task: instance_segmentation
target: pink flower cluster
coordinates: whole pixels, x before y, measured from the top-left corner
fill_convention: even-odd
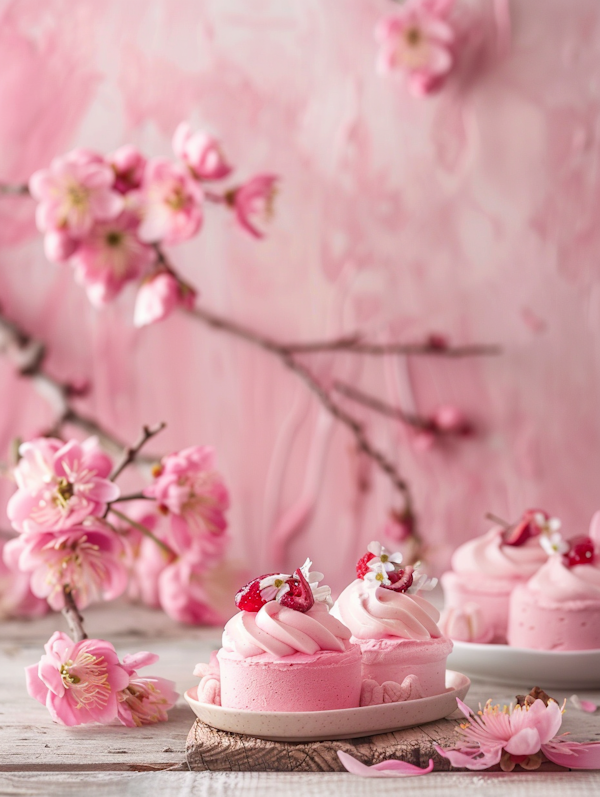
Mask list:
[[[454,5],[454,0],[408,0],[395,14],[381,21],[376,30],[376,36],[380,44],[378,67],[379,71],[385,74],[397,72],[405,76],[410,92],[417,97],[421,97],[440,90],[453,68],[455,62],[454,51],[456,39],[456,33],[449,18]]]
[[[156,662],[159,658],[155,654],[144,652],[126,656],[120,662],[113,646],[104,640],[90,639],[74,642],[65,633],[55,632],[45,646],[45,652],[39,663],[26,668],[27,687],[29,694],[45,706],[55,722],[69,726],[96,723],[108,724],[116,720],[129,727],[140,726],[167,720],[167,712],[176,702],[178,696],[172,681],[155,677],[139,677],[137,670]]]
[[[106,157],[87,149],[77,149],[52,161],[49,167],[35,172],[29,180],[29,191],[37,203],[36,218],[38,229],[43,232],[46,256],[53,262],[68,262],[73,266],[76,278],[85,288],[91,302],[97,307],[112,301],[130,281],[143,280],[137,297],[134,320],[137,327],[165,319],[177,307],[189,308],[194,305],[195,291],[175,274],[157,254],[156,245],[178,244],[196,235],[203,224],[205,200],[216,201],[232,209],[241,227],[257,238],[263,236],[263,222],[271,216],[276,180],[275,175],[259,174],[243,184],[219,194],[205,190],[206,182],[227,178],[232,171],[216,139],[203,131],[193,132],[187,123],[180,123],[173,138],[173,148],[178,161],[146,157],[134,146],[124,146]]]

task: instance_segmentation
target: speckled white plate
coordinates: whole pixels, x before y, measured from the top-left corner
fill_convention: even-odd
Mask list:
[[[196,715],[205,723],[220,730],[276,741],[298,742],[341,739],[365,736],[389,732],[441,719],[453,713],[457,707],[456,698],[464,699],[470,686],[470,679],[461,673],[448,670],[446,674],[446,691],[441,695],[404,702],[340,710],[308,712],[262,712],[230,709],[198,702],[196,686],[185,693],[185,698]]]
[[[578,651],[546,651],[518,648],[500,644],[480,644],[454,641],[454,648],[448,659],[449,665],[475,678],[492,680],[496,683],[519,686],[527,690],[535,685],[544,688],[584,689],[600,687],[600,650]]]

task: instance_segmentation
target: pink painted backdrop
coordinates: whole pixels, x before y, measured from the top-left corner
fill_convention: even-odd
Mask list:
[[[425,452],[415,451],[405,430],[369,416],[373,436],[397,461],[411,483],[433,563],[439,569],[457,543],[485,529],[484,511],[515,517],[528,505],[542,505],[563,519],[568,534],[582,533],[600,501],[600,5],[594,0],[512,0],[512,53],[477,60],[467,78],[422,101],[375,73],[374,24],[394,6],[385,0],[323,3],[319,0],[77,0],[0,0],[0,181],[22,181],[60,152],[81,144],[107,152],[128,141],[155,155],[169,155],[171,133],[182,118],[220,134],[242,177],[267,168],[282,175],[276,219],[265,242],[256,243],[237,229],[222,210],[210,208],[202,236],[171,251],[185,276],[198,285],[206,306],[285,339],[309,339],[361,329],[376,339],[415,339],[437,329],[458,342],[500,342],[505,350],[500,358],[448,362],[440,359],[363,362],[350,356],[312,360],[323,376],[331,372],[422,413],[448,402],[462,407],[481,427],[478,438]],[[302,386],[267,355],[180,317],[141,331],[132,328],[133,288],[104,311],[93,310],[69,269],[46,262],[29,199],[2,197],[0,201],[0,301],[5,312],[51,345],[49,367],[61,378],[91,378],[94,392],[80,405],[125,439],[134,439],[142,423],[164,419],[170,424],[156,451],[204,442],[215,445],[234,497],[231,521],[235,557],[256,571],[266,569],[272,535],[291,524],[297,533],[288,552],[290,566],[310,554],[335,588],[343,584],[358,553],[379,532],[393,497],[386,480],[357,457],[348,433],[331,422]],[[15,435],[31,435],[51,418],[43,400],[0,358],[2,453]],[[475,2],[492,19],[492,0]]]

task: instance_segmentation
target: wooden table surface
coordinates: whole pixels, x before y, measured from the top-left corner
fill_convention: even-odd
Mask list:
[[[185,741],[195,717],[182,699],[170,713],[170,722],[140,728],[89,726],[69,729],[52,723],[46,709],[26,694],[23,668],[39,660],[45,640],[63,623],[61,617],[53,616],[34,621],[0,623],[0,795],[87,795],[164,795],[168,797],[213,795],[243,797],[264,796],[267,792],[324,797],[343,791],[346,796],[373,794],[376,783],[378,795],[396,794],[400,783],[394,779],[366,780],[342,773],[229,773],[189,772],[185,757]],[[114,604],[89,610],[86,614],[86,626],[90,635],[111,640],[121,655],[147,649],[160,654],[160,662],[148,671],[175,680],[181,694],[197,681],[191,673],[196,662],[208,660],[209,652],[220,645],[220,629],[193,629],[174,626],[164,615],[126,604]],[[422,778],[402,780],[402,792],[407,795],[461,795],[478,794],[545,797],[600,794],[600,772],[513,773],[434,773]],[[600,739],[600,712],[591,716],[573,709],[568,711],[562,729],[572,731],[572,738],[584,740]],[[510,702],[516,693],[533,685],[517,684],[512,688],[474,681],[466,702],[475,707],[490,696],[499,702]],[[600,693],[578,693],[600,704]],[[569,694],[552,691],[557,700]]]

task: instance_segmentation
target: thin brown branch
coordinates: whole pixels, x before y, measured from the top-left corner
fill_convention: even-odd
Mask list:
[[[14,184],[0,183],[0,194],[7,195],[23,195],[21,196],[29,195],[29,189],[27,184]]]
[[[145,536],[152,540],[170,557],[174,559],[176,556],[175,552],[163,541],[156,537],[152,531],[144,525],[133,519],[116,509],[115,510],[111,504],[108,511],[129,525],[141,532]]]
[[[110,480],[114,481],[130,464],[134,462],[141,450],[147,442],[162,431],[166,426],[166,422],[161,422],[152,427],[144,425],[141,436],[133,446],[125,448],[121,461],[115,467],[110,476]]]
[[[137,492],[139,493],[134,493],[120,496],[110,503],[112,504],[117,503],[121,503],[130,501],[135,500],[141,500],[152,501],[156,500],[155,498],[148,496],[141,492]]]
[[[515,525],[511,523],[490,512],[485,514],[485,519],[489,520],[501,526],[507,530],[511,528],[511,527]]]
[[[346,397],[385,416],[401,421],[401,422],[419,429],[432,430],[432,425],[431,421],[416,414],[408,413],[397,407],[392,406],[341,381],[337,380],[333,384],[333,389]]]
[[[63,592],[65,604],[62,612],[67,622],[71,636],[74,642],[79,642],[88,638],[83,626],[83,618],[76,605],[69,585],[63,585]]]
[[[284,348],[291,354],[314,353],[333,351],[342,351],[350,353],[374,356],[407,355],[434,356],[457,358],[497,355],[501,353],[501,348],[494,344],[474,344],[459,346],[440,347],[428,342],[400,343],[379,344],[368,342],[363,342],[357,334],[336,339],[298,343],[282,344]]]

